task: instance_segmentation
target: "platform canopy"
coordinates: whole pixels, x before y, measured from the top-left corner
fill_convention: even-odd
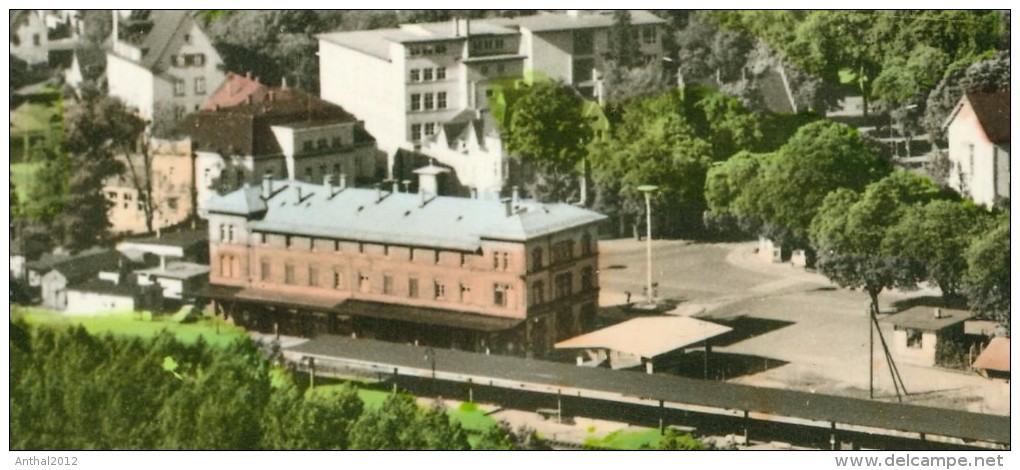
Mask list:
[[[554,346],[558,349],[604,349],[638,356],[646,358],[651,358],[695,344],[729,332],[732,328],[693,318],[667,315],[635,318],[609,327],[559,342]]]

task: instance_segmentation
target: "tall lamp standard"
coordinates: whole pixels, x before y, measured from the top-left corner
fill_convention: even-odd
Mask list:
[[[655,305],[653,296],[652,273],[652,248],[651,213],[650,198],[652,193],[658,190],[658,187],[654,185],[643,185],[636,188],[640,191],[644,193],[646,206],[646,301],[646,306],[651,307]]]

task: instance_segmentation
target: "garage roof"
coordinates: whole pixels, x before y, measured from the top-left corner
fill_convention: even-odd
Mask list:
[[[558,349],[607,349],[650,358],[716,337],[732,330],[732,328],[688,317],[666,315],[636,318],[599,330],[560,342],[554,346]]]

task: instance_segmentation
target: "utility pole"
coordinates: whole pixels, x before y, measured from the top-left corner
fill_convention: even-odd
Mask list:
[[[653,294],[652,275],[652,245],[651,214],[650,197],[652,192],[656,191],[659,187],[652,185],[643,185],[636,188],[640,191],[644,193],[646,206],[646,299],[646,305],[650,307],[655,305]]]

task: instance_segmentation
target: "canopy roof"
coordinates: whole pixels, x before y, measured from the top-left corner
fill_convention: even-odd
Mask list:
[[[732,328],[688,317],[674,316],[654,316],[636,318],[599,330],[559,342],[554,346],[558,349],[606,349],[650,358],[686,347],[729,332]]]

